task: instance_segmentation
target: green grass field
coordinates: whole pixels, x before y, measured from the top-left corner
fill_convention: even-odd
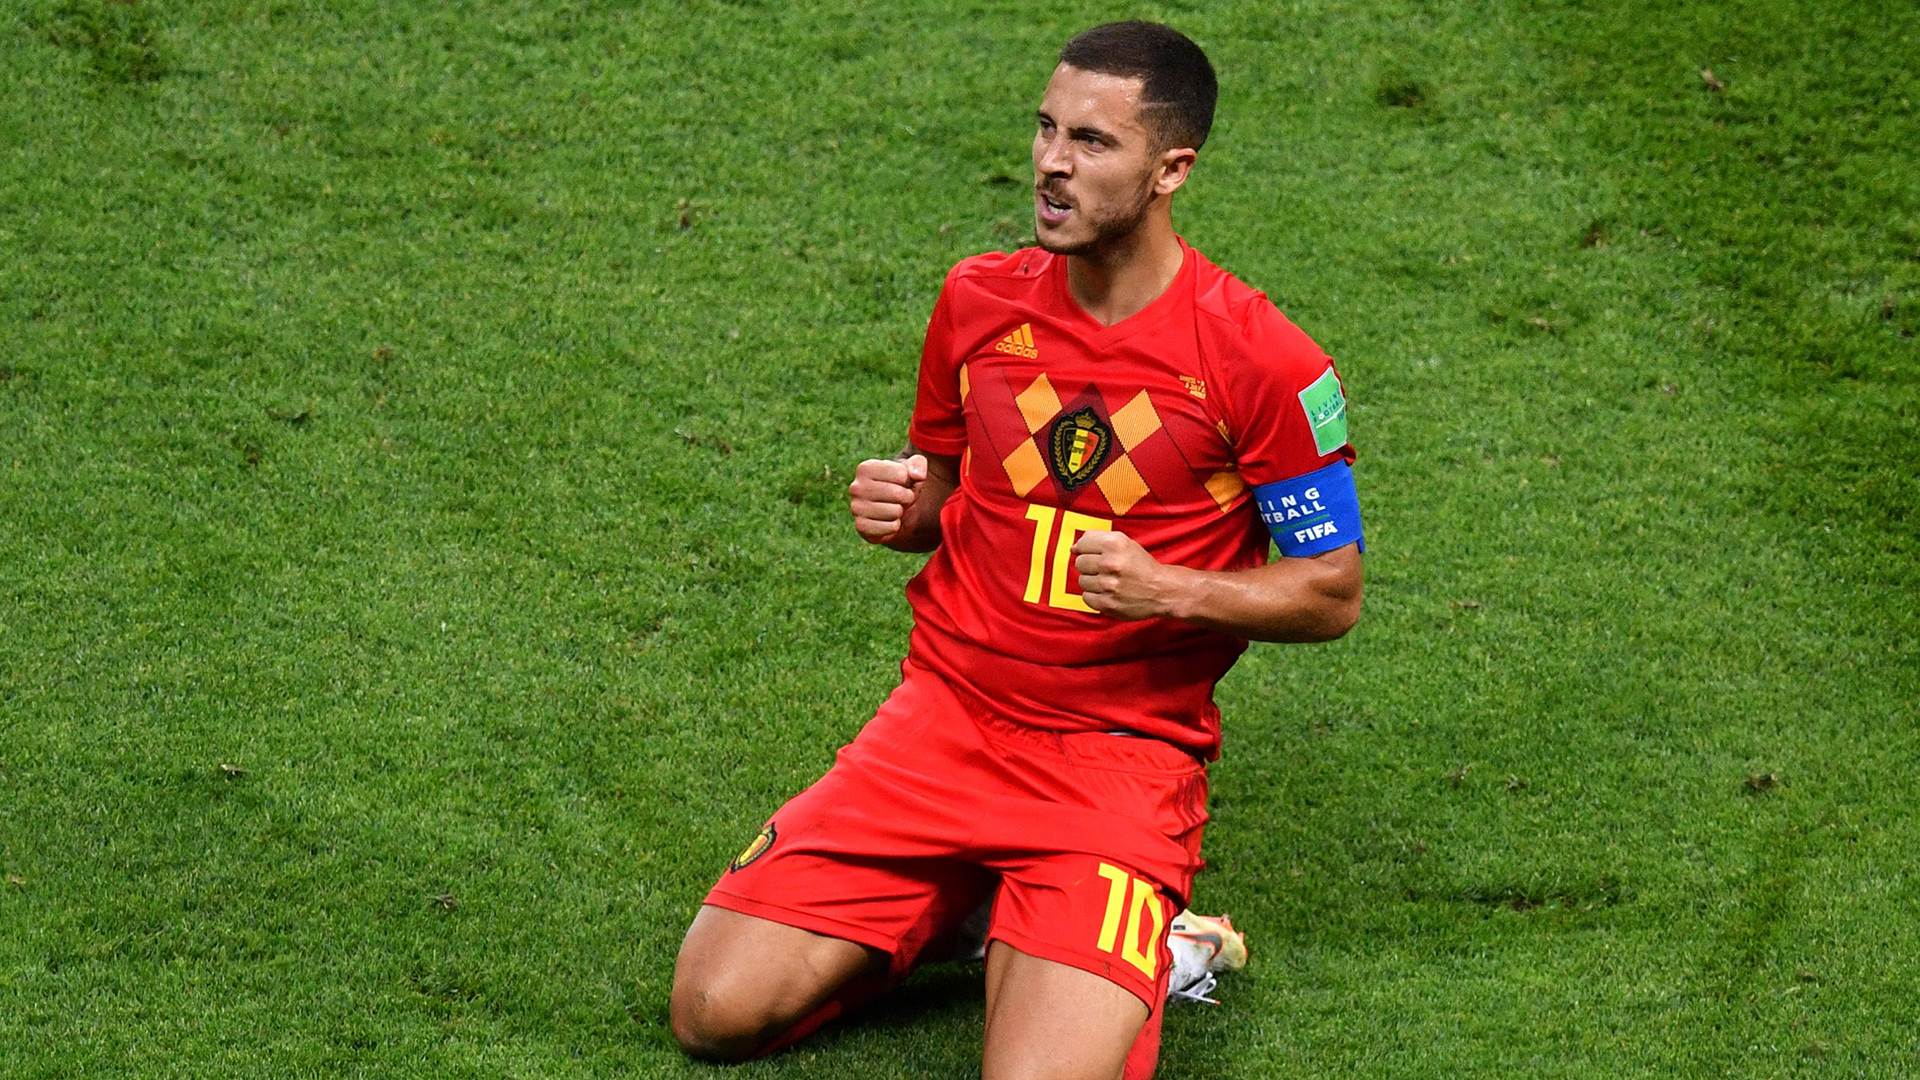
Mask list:
[[[1251,928],[1255,965],[1222,985],[1223,1006],[1171,1014],[1161,1077],[1907,1077],[1920,1070],[1920,814],[1920,163],[1920,8],[1899,2],[1190,4],[876,12],[859,5],[27,0],[0,9],[0,1005],[0,1076],[959,1078],[978,1074],[979,973],[933,968],[873,1014],[777,1059],[723,1072],[682,1060],[664,1023],[677,940],[711,880],[782,798],[818,775],[891,686],[909,618],[899,590],[920,560],[860,545],[842,507],[853,463],[902,441],[923,321],[948,265],[1027,236],[1030,116],[1060,42],[1091,22],[1140,13],[1179,25],[1211,52],[1224,86],[1214,138],[1175,212],[1188,239],[1271,297],[1342,362],[1371,543],[1366,616],[1335,645],[1254,648],[1220,689],[1227,735],[1197,903]]]

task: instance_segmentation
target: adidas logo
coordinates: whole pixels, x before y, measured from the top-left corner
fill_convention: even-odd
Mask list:
[[[1007,335],[993,346],[997,351],[1029,359],[1037,359],[1038,353],[1029,324],[1023,323],[1020,327]]]

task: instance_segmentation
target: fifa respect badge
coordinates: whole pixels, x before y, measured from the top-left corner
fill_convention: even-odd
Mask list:
[[[1347,428],[1346,404],[1339,380],[1332,368],[1328,368],[1318,379],[1298,395],[1313,433],[1317,453],[1322,456],[1332,453],[1348,441]]]

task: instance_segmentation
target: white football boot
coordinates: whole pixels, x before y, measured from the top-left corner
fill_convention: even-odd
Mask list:
[[[1219,973],[1239,970],[1245,966],[1248,956],[1244,935],[1233,928],[1228,915],[1211,918],[1186,910],[1176,917],[1169,932],[1168,943],[1174,962],[1167,993],[1168,999],[1219,1004],[1209,996],[1216,987]]]

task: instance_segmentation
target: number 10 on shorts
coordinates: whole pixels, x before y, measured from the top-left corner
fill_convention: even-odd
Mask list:
[[[1160,940],[1165,927],[1165,916],[1153,886],[1147,881],[1134,877],[1117,867],[1103,862],[1098,865],[1098,874],[1109,881],[1108,899],[1097,945],[1099,951],[1113,953],[1117,943],[1121,957],[1136,967],[1149,979],[1154,979],[1157,967]],[[1144,949],[1140,943],[1143,911],[1150,914],[1152,929],[1146,936]]]
[[[1067,590],[1068,575],[1073,563],[1072,549],[1080,534],[1090,531],[1111,530],[1113,521],[1047,506],[1029,505],[1026,517],[1035,523],[1028,575],[1023,600],[1029,603],[1042,603],[1043,584],[1047,584],[1048,555],[1051,548],[1051,580],[1044,603],[1052,607],[1085,612],[1094,611],[1080,596]],[[1059,524],[1056,543],[1048,544],[1054,538],[1056,519]]]

